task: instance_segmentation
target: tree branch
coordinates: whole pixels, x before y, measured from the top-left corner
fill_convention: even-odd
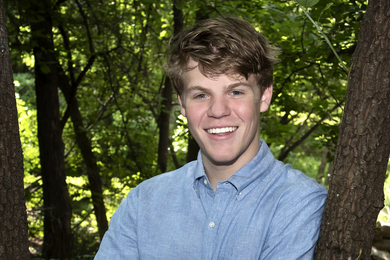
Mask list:
[[[298,146],[314,132],[327,117],[328,116],[325,116],[321,118],[320,121],[316,122],[317,123],[308,130],[310,131],[308,131],[295,142],[286,150],[280,154],[279,153],[278,160],[282,161],[285,160],[289,153],[295,149]],[[331,111],[334,111],[340,105],[336,104],[332,109]]]

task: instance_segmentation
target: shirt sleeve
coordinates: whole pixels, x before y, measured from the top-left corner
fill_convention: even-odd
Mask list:
[[[111,219],[108,231],[105,234],[100,245],[100,247],[94,259],[95,260],[120,260],[124,259],[135,260],[139,259],[139,256],[137,242],[137,210],[136,189],[133,189],[125,199],[123,200]]]
[[[291,191],[286,191],[278,203],[278,210],[276,211],[271,224],[261,259],[268,260],[288,259],[292,260],[296,259],[303,260],[313,259],[314,251],[319,234],[323,211],[327,193],[325,189],[320,189],[316,191],[306,192],[304,187],[298,185],[298,187],[292,187]]]

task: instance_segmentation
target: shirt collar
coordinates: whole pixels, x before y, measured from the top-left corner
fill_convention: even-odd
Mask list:
[[[204,175],[207,179],[207,177],[205,173],[204,167],[202,159],[201,153],[199,150],[197,158],[197,162],[196,166],[194,170],[194,180],[195,180],[202,178]]]
[[[252,183],[259,181],[265,177],[265,173],[270,172],[269,166],[271,166],[275,159],[265,141],[261,139],[261,145],[259,150],[255,157],[240,169],[230,178],[224,182],[230,182],[236,189],[240,194],[245,188],[250,187]],[[194,181],[201,179],[203,177],[207,178],[204,168],[200,151],[199,151],[197,159],[197,163],[194,172]]]

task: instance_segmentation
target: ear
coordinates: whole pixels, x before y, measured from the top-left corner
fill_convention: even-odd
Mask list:
[[[270,86],[266,88],[261,98],[260,108],[260,112],[262,113],[267,111],[270,105],[271,99],[272,99],[273,85],[270,85]]]
[[[178,99],[180,106],[181,110],[181,114],[186,117],[186,111],[185,106],[180,95],[178,95]]]

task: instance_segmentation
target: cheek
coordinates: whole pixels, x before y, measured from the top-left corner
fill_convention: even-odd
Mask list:
[[[203,113],[207,110],[209,106],[209,102],[187,102],[186,108],[187,112],[187,114],[191,114],[193,116],[198,116],[198,115]]]
[[[186,111],[186,117],[189,125],[195,125],[199,124],[200,121],[202,117],[202,113],[201,108],[199,108],[196,106],[187,106]]]
[[[245,121],[257,121],[259,117],[260,113],[260,104],[257,103],[257,102],[250,104],[249,105],[247,101],[246,103],[239,104],[235,109],[237,115]]]

